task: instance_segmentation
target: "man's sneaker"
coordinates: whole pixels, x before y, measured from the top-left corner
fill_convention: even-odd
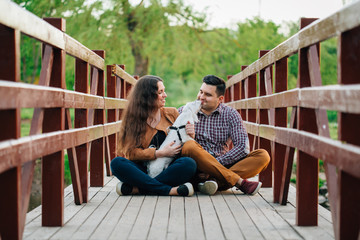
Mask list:
[[[243,192],[246,194],[253,195],[257,193],[261,187],[262,186],[262,182],[259,182],[249,181],[245,179],[244,179],[241,184],[238,188]]]
[[[194,193],[194,189],[192,184],[188,182],[184,184],[179,186],[177,189],[177,193],[181,196],[192,196]]]
[[[116,191],[120,196],[123,195],[130,195],[132,193],[133,187],[127,184],[120,181],[116,186]]]
[[[208,180],[203,183],[199,183],[198,186],[199,191],[204,194],[211,195],[215,194],[218,188],[218,186],[217,182],[212,180]]]

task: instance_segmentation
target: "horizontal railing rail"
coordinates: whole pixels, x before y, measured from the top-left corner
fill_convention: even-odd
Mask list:
[[[242,66],[242,71],[228,78],[225,100],[228,105],[237,109],[242,116],[246,128],[249,134],[251,148],[265,148],[271,155],[271,166],[259,176],[265,187],[273,187],[274,201],[282,204],[286,204],[295,150],[297,148],[296,163],[297,205],[296,224],[301,225],[317,225],[318,185],[319,159],[323,160],[329,194],[329,199],[336,239],[353,239],[357,238],[359,231],[360,210],[358,204],[360,200],[360,191],[355,190],[360,183],[360,141],[358,137],[360,130],[360,77],[360,47],[359,43],[360,35],[360,0],[323,19],[302,19],[300,31],[271,50],[260,50],[259,59],[248,66]],[[323,86],[320,70],[320,43],[332,37],[338,37],[338,76],[338,84]],[[298,53],[298,71],[297,88],[288,90],[288,57]],[[338,116],[338,139],[331,139],[330,135],[327,111],[336,111]],[[288,123],[288,110],[292,109],[290,120]]]
[[[62,226],[64,219],[64,157],[67,152],[69,163],[75,203],[80,204],[88,202],[88,186],[103,186],[104,172],[111,176],[110,161],[115,155],[117,146],[116,135],[120,128],[121,111],[126,107],[126,98],[137,77],[133,77],[124,70],[124,65],[105,65],[105,50],[91,50],[65,33],[65,20],[53,18],[41,19],[10,1],[4,0],[0,2],[0,99],[0,188],[3,194],[0,209],[0,239],[21,239],[24,229],[26,213],[28,209],[30,194],[36,159],[41,158],[42,170],[42,226]],[[20,37],[22,33],[42,43],[42,58],[39,85],[20,82]],[[75,68],[74,91],[66,90],[65,73],[65,55],[72,56],[75,60]],[[34,108],[28,137],[21,134],[21,110],[25,108]],[[71,117],[70,109],[74,109],[74,118]]]

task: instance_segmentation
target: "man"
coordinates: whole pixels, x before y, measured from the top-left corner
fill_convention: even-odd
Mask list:
[[[186,129],[187,133],[191,136],[195,136],[196,142],[190,143],[185,143],[182,150],[182,155],[188,155],[197,161],[199,172],[197,182],[198,190],[203,193],[210,195],[214,194],[218,190],[224,190],[234,186],[238,188],[246,194],[254,195],[258,192],[262,184],[261,182],[248,181],[246,179],[256,175],[265,169],[269,163],[270,157],[266,150],[260,149],[249,152],[249,140],[240,115],[236,110],[223,104],[226,85],[223,79],[213,75],[208,75],[203,78],[203,83],[199,91],[197,98],[201,100],[202,106],[198,114],[199,122],[194,125],[187,124]],[[201,153],[201,147],[212,155],[206,156],[207,153]],[[229,149],[229,142],[233,142],[233,147]],[[193,148],[197,148],[198,154],[194,154]],[[179,108],[180,113],[183,108]],[[197,146],[198,143],[202,146]]]

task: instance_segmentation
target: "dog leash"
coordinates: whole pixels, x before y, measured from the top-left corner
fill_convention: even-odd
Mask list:
[[[177,134],[181,142],[182,142],[182,140],[179,130],[186,127],[184,126],[186,125],[182,125],[178,127],[172,126],[170,126],[169,129],[174,130],[178,131],[177,132]]]

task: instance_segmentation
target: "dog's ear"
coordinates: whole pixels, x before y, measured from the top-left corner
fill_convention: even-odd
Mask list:
[[[182,111],[183,112],[188,111],[189,105],[189,103],[187,103],[184,107]]]

